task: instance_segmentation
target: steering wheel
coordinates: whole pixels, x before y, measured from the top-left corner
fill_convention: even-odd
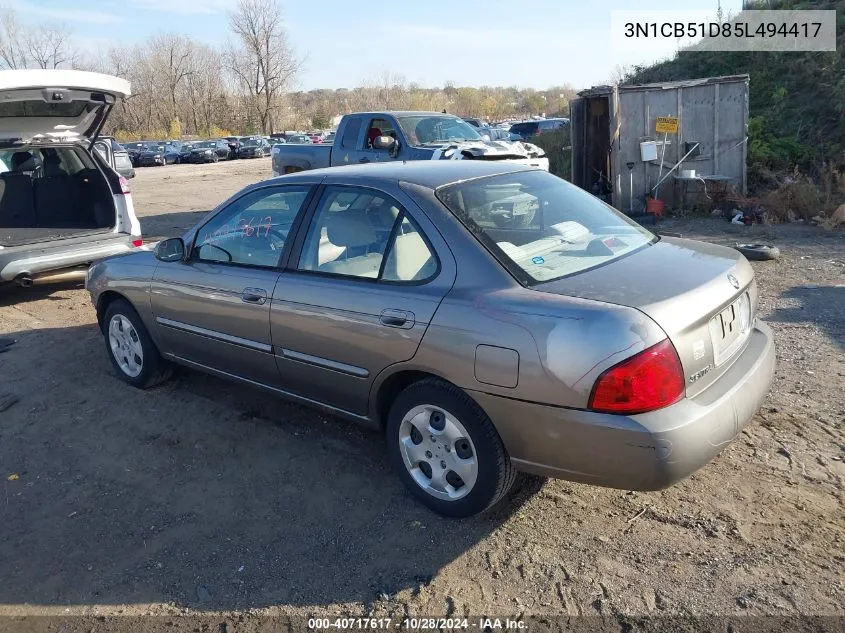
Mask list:
[[[281,250],[286,242],[287,235],[278,230],[272,228],[268,228],[266,235],[277,239],[271,239],[271,248],[274,250]]]

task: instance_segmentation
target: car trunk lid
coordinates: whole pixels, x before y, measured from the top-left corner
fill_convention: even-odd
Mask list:
[[[42,140],[46,141],[87,139],[95,141],[111,109],[117,101],[131,94],[129,81],[117,77],[84,71],[43,69],[5,70],[0,75],[0,141],[26,143]]]
[[[663,238],[658,242],[607,264],[561,279],[536,285],[536,290],[633,307],[647,314],[665,331],[677,350],[684,369],[688,397],[700,393],[727,369],[747,340],[757,307],[757,293],[753,270],[748,262],[735,250],[715,245],[676,238]]]

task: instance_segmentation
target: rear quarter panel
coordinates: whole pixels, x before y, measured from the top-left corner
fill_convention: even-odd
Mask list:
[[[591,389],[601,373],[621,361],[663,340],[666,335],[649,317],[634,309],[586,300],[547,295],[519,287],[485,291],[462,282],[459,262],[459,281],[442,303],[429,327],[414,361],[418,369],[438,374],[464,389],[557,406],[587,409]],[[518,356],[517,384],[491,384],[483,376],[492,369],[478,365],[479,345],[514,351]]]

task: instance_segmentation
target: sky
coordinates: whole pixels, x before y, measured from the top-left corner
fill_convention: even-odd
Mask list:
[[[350,88],[388,73],[427,87],[441,86],[450,81],[457,85],[513,86],[539,89],[568,84],[581,88],[608,82],[619,67],[635,63],[647,63],[671,56],[676,46],[670,40],[644,51],[622,51],[611,45],[611,11],[616,10],[705,10],[715,15],[718,0],[610,0],[595,2],[580,0],[403,0],[391,2],[376,0],[281,0],[290,43],[304,61],[295,89]],[[121,44],[134,44],[160,32],[179,32],[211,44],[222,44],[229,38],[227,12],[237,5],[237,0],[0,0],[0,4],[15,9],[24,23],[62,22],[72,29],[77,45],[87,53]],[[738,13],[742,0],[720,0],[724,11]]]

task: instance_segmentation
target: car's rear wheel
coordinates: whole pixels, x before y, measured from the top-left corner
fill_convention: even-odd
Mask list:
[[[109,357],[120,378],[125,382],[138,388],[145,389],[160,383],[170,377],[173,369],[161,357],[138,314],[127,301],[117,300],[110,304],[106,311],[103,322],[103,331]]]
[[[427,379],[413,384],[400,393],[390,410],[386,430],[389,455],[396,471],[411,493],[434,512],[451,517],[468,517],[486,510],[500,501],[513,486],[516,472],[491,421],[481,408],[465,393],[453,385],[434,379]]]

